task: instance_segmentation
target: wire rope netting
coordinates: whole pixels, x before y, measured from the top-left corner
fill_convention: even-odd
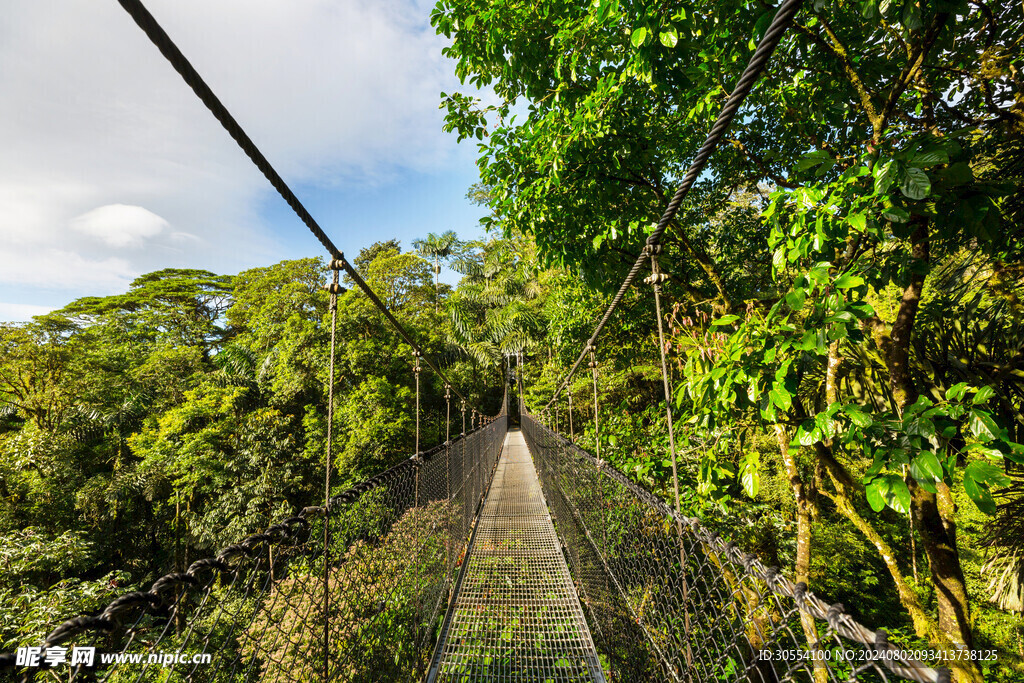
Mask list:
[[[423,676],[480,503],[489,484],[505,437],[509,420],[504,408],[500,415],[467,434],[407,460],[332,497],[328,506],[313,506],[192,565],[186,571],[161,577],[145,592],[128,593],[114,600],[100,614],[72,618],[52,631],[38,649],[22,649],[26,662],[5,654],[0,680],[43,681],[259,681],[263,682],[413,680]]]
[[[522,429],[532,455],[598,648],[608,662],[612,680],[731,681],[770,683],[785,681],[948,681],[949,671],[929,668],[888,642],[885,632],[866,629],[847,615],[841,605],[829,605],[783,575],[704,528],[697,520],[676,515],[673,510],[613,467],[591,455],[529,415],[522,414]],[[809,646],[800,615],[811,616],[818,641]]]

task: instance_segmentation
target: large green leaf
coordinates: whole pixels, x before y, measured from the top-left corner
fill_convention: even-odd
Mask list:
[[[948,388],[945,394],[945,398],[948,400],[959,400],[963,398],[966,393],[967,387],[968,386],[966,382],[961,382]]]
[[[755,498],[759,490],[759,486],[760,478],[759,474],[760,460],[760,454],[756,451],[750,451],[745,455],[741,464],[741,483],[745,493],[751,498]]]
[[[871,507],[875,512],[879,512],[884,509],[886,504],[885,495],[888,489],[887,483],[885,478],[877,477],[869,482],[865,489],[867,499]]]
[[[874,190],[876,194],[882,194],[886,193],[896,178],[897,172],[897,166],[895,160],[890,160],[885,163],[880,165],[876,165],[874,171]]]
[[[848,273],[845,273],[835,280],[834,285],[837,289],[847,289],[863,285],[865,281],[862,277]]]
[[[888,483],[888,491],[886,495],[886,501],[888,505],[900,513],[905,514],[909,513],[910,505],[911,495],[905,481],[898,475],[890,474],[885,476]]]
[[[990,385],[985,385],[979,389],[973,398],[973,404],[981,404],[986,402],[995,395],[995,389]]]
[[[980,483],[990,486],[999,487],[1008,485],[1011,481],[1009,477],[1005,474],[1002,468],[987,460],[979,460],[970,463],[964,470],[964,475],[965,479],[969,478]]]
[[[789,410],[792,406],[792,394],[787,390],[783,384],[779,383],[775,383],[773,387],[769,393],[772,401],[777,407],[783,410]]]
[[[944,471],[938,459],[934,453],[930,451],[922,451],[915,457],[914,461],[923,473],[937,480],[942,480],[944,476]]]
[[[856,426],[863,428],[869,427],[874,423],[870,415],[864,412],[857,406],[851,404],[843,406],[842,410]]]
[[[964,483],[965,491],[978,508],[987,514],[992,515],[996,513],[996,507],[988,487],[982,484],[969,475],[965,470]]]
[[[911,167],[905,170],[900,187],[901,192],[907,197],[914,200],[920,200],[926,198],[930,194],[931,186],[927,173],[919,168]]]
[[[989,440],[995,439],[1000,437],[1002,431],[989,413],[983,410],[972,408],[970,411],[969,428],[972,434],[982,439]]]

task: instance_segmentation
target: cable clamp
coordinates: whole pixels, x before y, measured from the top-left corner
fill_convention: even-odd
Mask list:
[[[340,271],[345,269],[345,262],[343,258],[339,259],[332,259],[329,263],[329,269],[334,270]]]
[[[340,295],[345,293],[349,290],[337,283],[328,283],[323,286],[323,289],[332,294]]]

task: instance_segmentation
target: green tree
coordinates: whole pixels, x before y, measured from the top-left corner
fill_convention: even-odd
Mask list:
[[[1006,425],[1020,399],[1014,381],[996,380],[986,363],[1020,370],[1020,357],[997,343],[994,356],[957,363],[942,354],[942,299],[965,311],[964,339],[978,338],[975,322],[987,333],[1017,335],[1012,317],[997,313],[1016,305],[1020,193],[1000,183],[1002,169],[1019,179],[1019,165],[1006,150],[1019,148],[1022,117],[1020,58],[1024,20],[1020,6],[984,3],[880,3],[869,0],[855,3],[821,2],[804,9],[665,238],[663,265],[674,277],[667,291],[690,322],[675,335],[683,370],[677,408],[717,450],[702,454],[702,473],[729,473],[728,460],[736,458],[750,483],[758,461],[742,445],[764,436],[774,438],[791,482],[797,517],[796,579],[810,579],[812,523],[824,505],[854,526],[879,554],[917,633],[942,649],[973,643],[972,605],[956,534],[957,488],[991,511],[991,490],[1005,483],[1007,463],[1020,458]],[[773,7],[742,2],[703,2],[682,7],[603,0],[587,5],[552,1],[526,6],[441,0],[432,17],[462,80],[492,87],[502,101],[490,109],[461,94],[445,95],[448,129],[480,140],[480,172],[496,223],[534,237],[544,261],[579,267],[590,282],[618,285],[773,15]],[[929,569],[926,583],[935,606],[922,602],[895,550],[882,507],[911,517]],[[968,250],[986,256],[965,272],[984,283],[974,305],[943,272]],[[963,661],[954,663],[958,680],[979,681],[982,672]]]
[[[437,297],[435,309],[439,309],[440,301],[439,275],[441,270],[441,261],[445,261],[454,256],[458,256],[464,246],[454,231],[449,230],[441,234],[429,233],[426,238],[414,240],[412,244],[422,255],[433,259],[433,268]]]

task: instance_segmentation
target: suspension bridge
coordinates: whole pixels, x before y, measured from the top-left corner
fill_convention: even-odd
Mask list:
[[[325,498],[181,571],[162,576],[147,590],[122,594],[100,611],[60,623],[19,661],[14,654],[0,654],[0,677],[11,680],[134,681],[436,681],[453,682],[751,681],[950,681],[949,669],[929,667],[888,642],[886,633],[855,622],[840,604],[830,604],[680,512],[676,477],[672,507],[595,454],[582,449],[552,419],[559,397],[586,359],[594,380],[593,430],[600,433],[598,338],[627,291],[648,263],[661,329],[659,241],[800,7],[800,0],[783,2],[676,193],[581,353],[543,411],[533,415],[523,404],[523,374],[518,366],[498,414],[487,417],[467,403],[350,264],[148,11],[136,0],[118,0],[320,242],[330,255],[332,321]],[[413,366],[417,384],[417,452],[405,461],[336,494],[330,472],[336,313],[340,271],[367,295],[414,351]],[[422,361],[445,382],[449,426],[453,402],[461,413],[462,430],[424,452],[419,445],[419,379]],[[666,409],[674,476],[676,463],[671,407]],[[667,407],[672,393],[662,345],[662,369]]]

